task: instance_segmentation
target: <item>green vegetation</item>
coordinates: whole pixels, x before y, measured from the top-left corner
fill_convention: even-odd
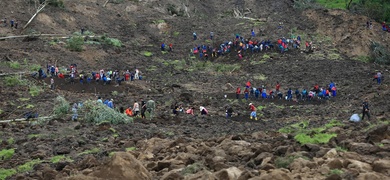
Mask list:
[[[78,154],[78,156],[87,155],[88,154],[92,154],[100,152],[100,149],[98,148],[94,148],[90,150],[87,150]]]
[[[165,23],[165,20],[161,19],[159,20],[155,20],[154,19],[153,24],[155,24]]]
[[[89,101],[84,102],[83,108],[81,108],[81,112],[85,113],[83,119],[87,122],[89,122],[97,124],[105,122],[108,122],[112,124],[121,124],[133,122],[133,119],[124,114],[119,112],[114,109],[112,109],[101,103],[97,103],[96,101],[87,100]]]
[[[267,78],[264,74],[257,74],[259,75],[254,75],[253,78],[255,80],[265,81]]]
[[[55,116],[59,117],[63,117],[63,116],[67,115],[70,108],[70,104],[69,103],[64,97],[60,96],[59,95],[56,99],[54,108],[53,112]]]
[[[11,159],[15,152],[15,150],[13,149],[4,149],[0,151],[0,160],[6,160]]]
[[[66,155],[59,155],[52,157],[50,160],[51,163],[57,163],[63,161],[69,162],[73,162],[73,160],[69,157],[64,156]]]
[[[30,64],[32,65],[28,65],[31,71],[37,71],[42,67],[40,65],[36,64]]]
[[[138,148],[134,147],[130,147],[125,149],[127,150],[125,151],[134,151]]]
[[[43,161],[39,159],[37,159],[27,162],[24,164],[17,167],[17,171],[18,173],[22,173],[30,171],[32,171],[34,166],[43,162]]]
[[[42,91],[43,93],[43,89],[35,85],[33,85],[29,87],[29,94],[33,97],[38,96]]]
[[[340,9],[347,9],[347,6],[349,1],[347,0],[316,0],[319,4],[323,5],[325,8]],[[353,0],[353,2],[357,2],[359,0]]]
[[[289,165],[296,159],[301,158],[298,156],[289,156],[285,157],[277,157],[274,162],[275,166],[278,168],[288,168]],[[306,157],[302,157],[303,159],[308,158]]]
[[[7,143],[10,145],[14,144],[15,141],[13,137],[12,137],[8,139],[7,138]]]
[[[323,127],[311,128],[309,128],[309,121],[304,121],[287,126],[278,130],[282,133],[295,134],[294,139],[300,143],[303,144],[308,144],[306,143],[314,144],[327,143],[332,137],[336,137],[338,135],[334,133],[324,133],[323,131],[336,126],[340,126],[344,125],[342,123],[338,121],[333,119]]]
[[[20,78],[20,77],[16,75],[14,76],[9,76],[5,77],[5,84],[6,86],[10,86],[14,87],[12,86],[26,85],[27,83],[27,81]]]
[[[201,170],[202,170],[203,165],[199,163],[194,163],[190,165],[189,165],[183,169],[180,173],[185,176],[185,175],[194,174],[200,171]]]
[[[73,51],[81,52],[83,50],[84,38],[81,36],[72,36],[71,38],[66,41],[68,42],[66,47],[70,50]]]
[[[48,4],[55,7],[64,8],[65,6],[63,0],[47,0]]]
[[[174,31],[173,36],[179,36],[180,34],[180,32],[175,32]]]
[[[338,151],[343,152],[347,152],[348,150],[346,148],[339,146],[338,145],[335,149]]]
[[[386,47],[376,42],[373,42],[371,46],[372,54],[372,61],[376,63],[381,64],[389,65],[390,63],[390,50]]]
[[[143,51],[142,54],[146,57],[150,57],[154,54],[151,52],[147,51]]]
[[[16,61],[12,61],[8,63],[9,67],[13,69],[20,69],[21,67],[20,63]]]
[[[366,63],[373,61],[371,57],[369,56],[359,56],[352,59],[354,60]]]
[[[6,180],[8,176],[9,177],[14,175],[18,172],[14,169],[6,169],[0,168],[0,180]]]
[[[26,137],[28,137],[28,139],[30,139],[34,137],[41,137],[44,135],[42,134],[30,134]]]
[[[110,45],[117,47],[122,47],[122,43],[119,39],[107,37],[107,36],[105,33],[102,37],[101,35],[101,40],[102,40],[101,42],[105,44]]]
[[[111,95],[116,96],[120,93],[117,91],[113,91],[112,90]]]
[[[332,169],[331,171],[330,169],[329,175],[331,175],[335,174],[340,175],[344,173],[341,169]]]
[[[271,58],[268,54],[264,54],[262,58],[264,60],[266,60]]]

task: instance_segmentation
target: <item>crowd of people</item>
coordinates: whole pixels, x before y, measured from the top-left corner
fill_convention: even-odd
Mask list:
[[[306,90],[308,89],[304,88],[300,91],[297,87],[294,92],[293,88],[289,88],[285,94],[281,91],[281,86],[279,82],[277,82],[274,89],[268,88],[263,85],[259,87],[253,86],[250,81],[247,81],[246,86],[244,91],[242,93],[240,87],[237,87],[235,94],[237,99],[240,99],[242,94],[244,95],[244,99],[248,100],[249,99],[284,99],[289,101],[293,100],[295,94],[295,101],[301,101],[312,100],[316,97],[320,99],[328,99],[332,97],[336,97],[337,93],[337,89],[335,83],[331,81],[328,85],[321,87],[317,84],[314,85],[312,89]]]
[[[245,53],[257,53],[274,49],[274,43],[269,39],[259,40],[256,36],[254,29],[251,29],[251,38],[245,38],[239,34],[236,34],[234,39],[225,41],[215,48],[211,45],[202,44],[196,45],[191,49],[191,55],[198,56],[202,59],[208,60],[209,57],[217,57],[225,55],[233,51],[237,53],[238,59],[242,59]],[[302,39],[298,36],[290,39],[283,37],[277,39],[276,44],[282,54],[287,51],[291,48],[296,49],[300,48]],[[311,49],[312,42],[305,41],[306,49]],[[214,32],[210,32],[210,40],[213,40]],[[197,35],[195,31],[193,34],[195,40],[197,40]]]

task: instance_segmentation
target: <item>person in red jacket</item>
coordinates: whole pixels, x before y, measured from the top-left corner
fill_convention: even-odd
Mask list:
[[[250,115],[250,119],[251,119],[255,118],[253,119],[258,120],[256,112],[256,107],[251,103],[250,102],[249,107],[251,112]]]
[[[277,82],[276,87],[277,88],[275,88],[277,92],[280,90],[280,86],[279,82]]]
[[[237,87],[236,92],[236,99],[239,99],[240,97],[241,91],[240,87]]]
[[[246,86],[246,88],[250,88],[251,86],[251,82],[249,81],[247,81]]]

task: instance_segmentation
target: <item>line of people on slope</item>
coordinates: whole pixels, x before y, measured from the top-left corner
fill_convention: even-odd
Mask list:
[[[189,106],[191,107],[189,107],[185,110],[182,105],[183,104],[175,104],[174,109],[173,107],[172,112],[174,115],[178,115],[183,113],[191,115],[195,115],[195,107]],[[201,106],[199,107],[200,115],[208,115],[209,113],[207,109],[203,106]]]
[[[260,97],[264,99],[284,99],[289,101],[293,99],[293,92],[295,95],[296,101],[305,100],[311,100],[316,97],[320,99],[328,99],[331,97],[337,97],[337,89],[335,83],[331,81],[328,86],[321,87],[316,83],[312,89],[308,91],[304,87],[301,92],[297,87],[294,93],[291,88],[288,88],[285,97],[280,89],[281,86],[279,82],[277,82],[275,87],[275,91],[271,89],[268,89],[263,85],[257,88],[252,85],[250,81],[247,81],[245,89],[243,92],[244,96],[244,99],[248,100],[250,98],[255,99],[259,99]],[[241,88],[237,87],[235,94],[236,94],[236,99],[241,99]]]
[[[123,113],[130,117],[137,117],[146,118],[145,112],[146,113],[147,111],[150,115],[150,118],[154,117],[154,113],[156,106],[154,101],[152,100],[144,101],[143,98],[140,98],[139,103],[136,99],[134,102],[133,106],[128,106],[128,108],[126,110],[122,107],[119,108],[119,112],[122,113]],[[103,101],[100,96],[99,98],[98,96],[97,102],[100,103],[101,103],[112,109],[116,108],[113,102],[113,99],[107,100],[109,99],[107,99]]]

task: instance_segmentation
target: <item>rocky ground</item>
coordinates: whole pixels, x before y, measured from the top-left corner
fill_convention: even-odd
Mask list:
[[[386,179],[390,176],[389,141],[390,137],[387,72],[388,66],[364,62],[370,51],[368,42],[379,42],[388,41],[389,35],[376,30],[371,31],[364,28],[366,17],[335,10],[294,10],[292,1],[225,1],[221,2],[181,1],[115,1],[103,7],[104,2],[95,0],[64,1],[65,8],[49,6],[24,30],[0,27],[1,36],[31,34],[72,34],[82,27],[97,34],[119,39],[124,44],[120,47],[97,44],[85,44],[82,52],[73,52],[66,48],[67,41],[59,38],[26,38],[1,41],[0,53],[1,57],[0,73],[28,72],[17,76],[24,81],[16,86],[9,85],[9,75],[1,76],[1,95],[0,118],[4,120],[19,118],[27,111],[37,112],[42,116],[51,116],[56,96],[63,96],[71,103],[100,97],[113,98],[117,107],[126,107],[139,98],[154,99],[157,104],[157,117],[151,120],[137,119],[132,123],[123,125],[91,124],[82,121],[72,122],[69,116],[23,123],[13,122],[1,123],[0,179]],[[317,48],[313,53],[306,53],[303,49],[293,50],[281,54],[276,50],[254,54],[246,53],[243,60],[237,60],[235,53],[205,61],[187,54],[194,45],[203,44],[217,45],[233,38],[237,32],[249,38],[251,28],[262,32],[258,39],[273,39],[295,35],[301,35],[304,41],[312,41]],[[49,79],[37,80],[29,76],[32,68],[57,63],[62,69],[77,62],[79,71],[89,72],[103,69],[134,70],[136,66],[142,73],[143,79],[118,85],[68,83],[55,77],[56,90],[52,91],[48,89]],[[236,100],[234,93],[237,86],[243,87],[249,79],[256,86],[274,87],[278,80],[284,93],[289,88],[310,89],[315,83],[325,87],[333,80],[338,88],[338,96],[329,100],[318,100],[302,102],[264,99]],[[18,19],[21,28],[32,15],[34,5],[21,0],[6,4],[0,16]],[[185,108],[191,106],[205,106],[210,112],[209,116],[172,115],[172,105],[182,103]],[[372,120],[354,124],[347,121],[350,116],[361,111],[361,102],[366,98],[370,101]],[[262,21],[232,18],[234,7],[247,7],[253,11],[248,16]],[[259,121],[249,120],[248,102],[254,103],[258,107]],[[373,73],[379,70],[385,75],[385,81],[379,87],[372,79]],[[174,51],[168,53],[159,51],[160,42],[174,43]],[[233,107],[236,114],[232,119],[225,119],[224,114],[226,105]],[[192,31],[198,32],[198,40],[192,41]],[[208,37],[210,30],[216,34],[212,42]],[[283,29],[277,29],[279,22],[283,22]],[[172,15],[173,9],[180,16]],[[186,15],[184,5],[190,17]]]

